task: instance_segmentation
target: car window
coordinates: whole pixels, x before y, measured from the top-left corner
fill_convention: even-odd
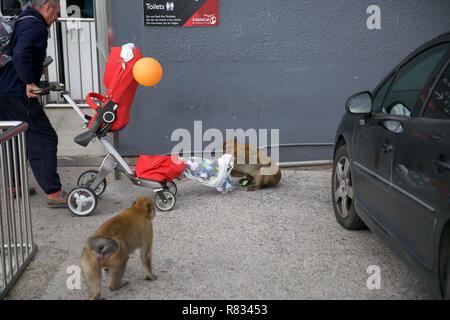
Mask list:
[[[448,42],[428,49],[415,57],[400,68],[396,75],[393,83],[386,96],[383,103],[382,112],[385,113],[397,114],[400,109],[404,116],[410,116],[413,112],[422,91],[428,79],[448,49],[450,45]]]
[[[394,77],[394,75],[390,76],[385,82],[379,89],[375,94],[373,100],[373,111],[376,112],[380,112],[381,110],[383,101],[386,94],[391,84]]]
[[[431,98],[426,108],[424,113],[424,117],[432,118],[437,119],[450,119],[450,65],[443,74],[439,80],[437,84],[432,93]]]

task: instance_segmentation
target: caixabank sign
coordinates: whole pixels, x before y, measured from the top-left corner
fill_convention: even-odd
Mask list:
[[[219,22],[219,0],[169,0],[165,1],[157,0],[144,0],[144,20],[145,26],[174,26],[193,27],[218,26]]]

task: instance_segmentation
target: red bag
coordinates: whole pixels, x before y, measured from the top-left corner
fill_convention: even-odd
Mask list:
[[[135,171],[138,178],[162,182],[172,181],[176,178],[181,176],[186,167],[185,163],[175,155],[173,156],[176,163],[173,162],[171,156],[152,156],[144,155],[139,157],[137,163]]]

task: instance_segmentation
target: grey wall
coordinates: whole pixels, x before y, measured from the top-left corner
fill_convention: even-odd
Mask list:
[[[450,31],[450,0],[369,1],[257,0],[220,0],[220,22],[218,27],[201,28],[159,27],[143,27],[143,0],[124,1],[113,0],[113,23],[115,46],[134,41],[146,55],[160,60],[164,70],[163,78],[156,88],[140,87],[137,93],[129,124],[120,134],[120,151],[124,155],[169,153],[176,143],[169,141],[174,129],[185,128],[193,131],[194,120],[203,120],[203,129],[249,128],[280,129],[280,143],[332,143],[347,98],[355,92],[374,88],[384,75],[414,49],[437,35]],[[331,148],[288,147],[281,150],[281,161],[297,161],[331,159]],[[366,9],[371,3],[381,7],[381,30],[369,30],[366,25],[367,17]]]

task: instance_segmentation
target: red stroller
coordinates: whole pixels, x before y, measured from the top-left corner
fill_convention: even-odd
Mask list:
[[[172,157],[156,156],[140,156],[137,163],[136,172],[132,171],[125,161],[110,143],[106,136],[109,132],[121,130],[128,122],[131,108],[138,85],[133,76],[133,68],[136,62],[142,58],[142,54],[136,46],[133,50],[133,58],[127,62],[121,57],[122,47],[113,47],[108,60],[104,77],[104,83],[107,89],[105,97],[97,93],[91,93],[86,96],[87,104],[97,112],[94,117],[87,116],[72,99],[69,92],[64,91],[64,85],[55,83],[46,84],[44,88],[35,94],[45,94],[51,91],[62,91],[61,94],[80,116],[89,130],[75,138],[75,143],[85,147],[95,138],[99,139],[104,146],[108,153],[99,171],[90,170],[84,173],[79,177],[77,187],[68,194],[67,200],[68,208],[76,216],[90,216],[96,208],[99,196],[106,190],[106,177],[116,169],[122,171],[136,186],[151,188],[156,195],[155,206],[162,211],[171,211],[175,205],[177,188],[173,180],[181,175],[185,168],[183,160],[172,162]],[[98,106],[93,99],[99,100]]]

